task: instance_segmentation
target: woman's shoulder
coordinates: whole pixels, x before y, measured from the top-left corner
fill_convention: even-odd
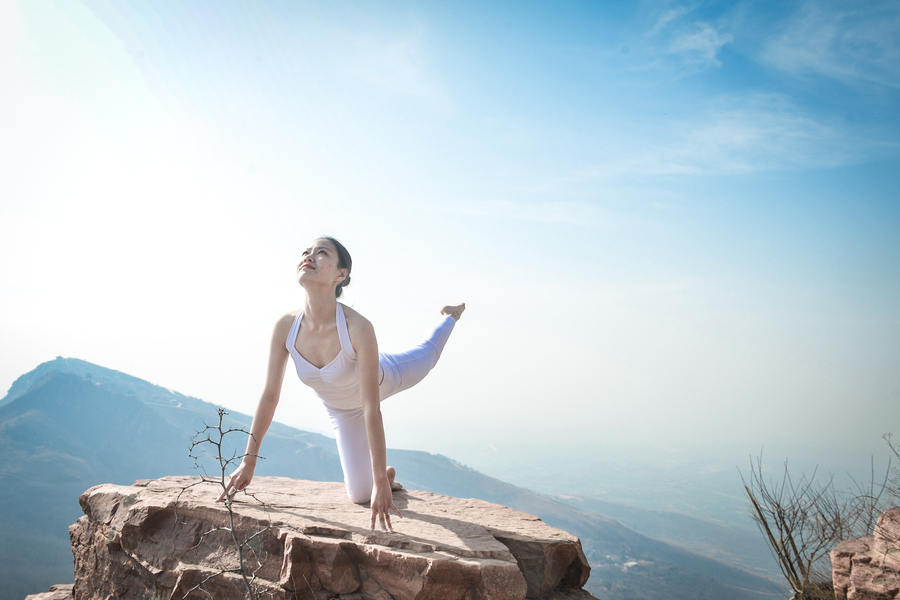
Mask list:
[[[300,310],[286,313],[279,318],[276,322],[273,329],[271,343],[271,348],[270,352],[274,352],[274,349],[279,346],[284,349],[296,316],[303,312]]]
[[[372,325],[370,321],[354,309],[346,305],[342,305],[343,310],[348,329],[360,329],[358,330],[372,329]]]
[[[275,328],[277,330],[290,330],[296,318],[302,311],[302,308],[297,310],[288,312],[284,314],[276,321]]]
[[[371,322],[354,309],[343,304],[343,309],[350,339],[355,349],[360,350],[357,346],[360,343],[374,342],[375,337],[374,332],[374,328]]]

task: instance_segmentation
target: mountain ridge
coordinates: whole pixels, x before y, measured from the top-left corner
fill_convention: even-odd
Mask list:
[[[190,471],[194,463],[187,455],[188,437],[214,419],[217,406],[78,359],[57,359],[17,379],[0,406],[0,484],[14,485],[30,502],[14,502],[0,494],[0,526],[11,533],[12,547],[25,548],[25,555],[52,554],[56,570],[52,580],[41,580],[43,586],[72,580],[60,577],[72,556],[62,558],[67,548],[67,528],[79,515],[77,496],[93,484],[111,482],[129,485],[132,481]],[[476,497],[537,515],[549,524],[581,537],[590,559],[599,565],[592,580],[604,599],[635,598],[654,600],[669,597],[652,591],[660,586],[648,573],[652,567],[671,579],[683,579],[693,586],[701,586],[691,598],[764,598],[767,583],[756,575],[679,547],[649,538],[612,520],[487,476],[443,456],[416,451],[389,449],[388,456],[408,487],[461,497]],[[260,462],[256,473],[323,481],[340,481],[342,477],[334,439],[277,424],[266,438],[265,460]],[[13,552],[0,547],[0,580],[37,583],[20,561],[10,567]],[[249,428],[250,416],[235,413],[228,415],[228,426]],[[32,585],[15,595],[1,595],[1,600],[12,600],[42,590]],[[241,452],[246,438],[237,435],[226,451]],[[621,567],[635,557],[646,564],[644,570]],[[14,515],[29,528],[7,522]],[[44,545],[34,550],[34,539],[43,540]],[[757,590],[754,594],[739,591],[744,587]]]

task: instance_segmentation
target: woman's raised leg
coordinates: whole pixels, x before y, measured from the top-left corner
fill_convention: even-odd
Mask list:
[[[443,317],[426,335],[423,341],[417,346],[405,352],[380,354],[380,362],[384,375],[380,388],[380,396],[381,400],[412,387],[421,381],[436,364],[455,325],[465,308],[465,303],[455,306],[445,306],[441,311]]]

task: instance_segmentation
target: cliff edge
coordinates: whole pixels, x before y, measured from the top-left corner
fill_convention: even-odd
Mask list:
[[[88,489],[79,500],[85,515],[69,528],[75,562],[74,598],[247,598],[248,582],[259,596],[278,599],[414,600],[508,600],[594,597],[581,589],[591,572],[578,539],[527,514],[480,500],[455,498],[414,490],[394,492],[395,503],[405,518],[393,518],[394,533],[369,530],[370,510],[348,501],[343,484],[258,476],[248,492],[236,495],[231,515],[224,503],[214,503],[218,487],[194,477],[167,477],[123,486],[105,484]]]
[[[893,600],[900,597],[900,506],[888,510],[881,515],[874,531],[874,536],[842,542],[831,552],[832,572],[836,600]]]

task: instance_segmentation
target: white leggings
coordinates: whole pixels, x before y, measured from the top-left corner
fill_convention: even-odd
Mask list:
[[[334,428],[348,496],[354,503],[363,504],[370,500],[373,484],[372,465],[363,409],[341,410],[330,408],[325,405]],[[444,316],[419,345],[409,351],[390,354],[380,352],[379,361],[383,378],[378,388],[381,401],[399,392],[410,388],[422,380],[437,362],[455,324],[455,320],[449,316]]]

